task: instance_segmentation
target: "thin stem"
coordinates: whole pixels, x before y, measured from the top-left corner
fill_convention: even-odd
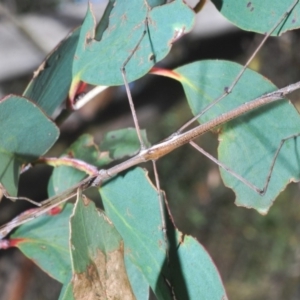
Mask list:
[[[40,157],[39,159],[32,163],[33,165],[38,164],[46,164],[54,167],[63,166],[69,166],[86,173],[89,175],[94,175],[98,174],[98,169],[94,166],[83,161],[78,159],[67,157],[56,158],[46,157]]]
[[[6,198],[12,201],[19,201],[21,200],[26,201],[30,203],[36,205],[34,206],[41,207],[42,205],[42,204],[31,199],[26,197],[13,197],[9,195],[4,191],[3,193]]]

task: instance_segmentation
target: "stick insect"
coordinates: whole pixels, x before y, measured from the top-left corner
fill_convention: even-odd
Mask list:
[[[227,87],[222,95],[214,100],[199,113],[180,128],[171,138],[179,134],[188,128],[194,121],[198,119],[210,109],[232,92],[249,65],[255,56],[264,44],[265,42],[271,35],[284,21],[298,3],[300,1],[294,1],[287,9],[284,13],[265,36],[259,45],[230,85],[231,86]],[[213,157],[193,141],[189,141],[190,145],[210,159],[223,169],[229,173],[234,177],[245,184],[248,187],[263,197],[267,191],[277,158],[285,142],[291,139],[295,139],[300,134],[293,134],[283,139],[282,139],[275,152],[265,181],[262,187],[259,187],[237,173],[229,167],[224,164]],[[133,55],[132,53],[123,65],[121,69],[127,94],[132,110],[134,110],[132,99],[127,81],[125,69],[126,65]],[[153,165],[156,183],[159,195],[161,195],[160,190],[159,178],[158,177],[156,165],[156,160],[153,160]],[[141,150],[145,149],[144,148],[139,132],[139,127],[137,124],[137,120],[135,112],[132,112],[135,121],[137,133],[141,142]],[[161,197],[160,198],[162,220],[164,220],[163,205]],[[162,228],[165,230],[166,221],[162,221]],[[145,29],[144,33],[139,42],[140,43],[147,32]],[[134,49],[135,52],[138,48],[138,44]]]

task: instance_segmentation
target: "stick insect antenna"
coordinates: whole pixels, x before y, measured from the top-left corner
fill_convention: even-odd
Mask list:
[[[221,96],[216,99],[202,110],[202,111],[195,116],[186,123],[178,130],[177,130],[176,134],[178,134],[182,132],[189,126],[199,118],[206,112],[224,98],[230,94],[240,79],[251,62],[256,55],[262,47],[266,41],[276,29],[286,18],[291,12],[300,0],[295,0],[293,3],[281,17],[271,29],[265,36],[259,45],[256,49],[252,54],[235,79],[234,80],[229,87],[225,87],[224,92]]]

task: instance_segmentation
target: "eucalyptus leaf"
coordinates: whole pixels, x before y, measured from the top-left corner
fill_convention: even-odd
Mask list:
[[[20,165],[33,161],[47,152],[57,139],[59,135],[59,131],[56,125],[33,103],[24,97],[13,95],[9,95],[0,100],[0,120],[1,124],[0,133],[0,181],[10,196],[16,196],[19,177]]]
[[[169,256],[166,255],[166,248],[164,235],[162,229],[162,223],[157,191],[153,186],[144,170],[140,168],[135,168],[124,175],[114,178],[99,189],[104,205],[106,213],[124,240],[125,251],[131,261],[142,273],[148,284],[152,288],[158,299],[174,299],[174,295],[178,299],[226,299],[226,294],[219,275],[210,257],[201,245],[194,239],[190,237],[185,238],[182,233],[178,232],[172,224],[168,226]]]
[[[27,257],[31,259],[43,270],[52,277],[63,283],[69,280],[71,272],[71,265],[68,240],[69,240],[69,218],[73,208],[73,204],[67,204],[64,208],[62,212],[55,216],[49,215],[43,215],[38,218],[33,220],[30,222],[20,226],[11,236],[10,238],[14,243]]]
[[[120,85],[124,83],[120,69],[134,50],[134,54],[126,66],[127,79],[130,81],[136,80],[146,74],[154,64],[164,58],[170,50],[172,43],[183,34],[191,30],[194,22],[194,12],[181,0],[176,0],[164,5],[158,6],[151,9],[144,0],[116,0],[113,8],[110,12],[109,22],[108,26],[101,36],[101,41],[95,40],[95,23],[93,13],[90,5],[81,30],[73,66],[73,81],[72,85],[77,85],[80,80],[95,85],[103,85],[107,86],[116,85]]]
[[[124,247],[121,237],[114,227],[104,214],[99,211],[91,201],[79,193],[70,222],[71,233],[70,244],[73,272],[72,285],[74,298],[77,300],[85,298],[90,299],[135,299],[127,276],[124,260]]]
[[[53,50],[35,72],[33,77],[26,89],[23,95],[31,99],[41,108],[42,108],[47,115],[51,116],[57,108],[67,100],[68,95],[72,79],[72,68],[73,60],[79,36],[80,28],[77,28],[63,41]]]
[[[212,1],[220,12],[230,21],[237,26],[248,31],[252,31],[264,34],[268,33],[282,18],[288,11],[295,2],[295,0],[282,1],[282,0],[240,0],[212,0]],[[296,29],[300,27],[300,5],[299,1],[292,11],[278,26],[272,34],[276,36],[280,35],[287,31]]]
[[[300,124],[299,114],[292,104],[287,101],[280,101],[250,112],[217,128],[219,136],[219,146],[218,150],[219,160],[259,188],[263,188],[275,153],[282,139],[299,132]],[[189,104],[194,115],[200,112],[215,99],[219,97],[230,84],[241,70],[242,66],[228,61],[215,61],[209,60],[189,64],[174,70],[175,77],[182,83]],[[221,174],[225,184],[235,191],[237,205],[255,209],[264,214],[266,213],[278,195],[290,181],[298,181],[300,173],[299,155],[300,139],[292,139],[285,143],[276,161],[267,192],[262,196],[222,169]],[[230,95],[214,106],[198,120],[202,123],[217,117],[224,113],[229,111],[248,101],[252,100],[264,94],[278,89],[269,80],[248,68]]]

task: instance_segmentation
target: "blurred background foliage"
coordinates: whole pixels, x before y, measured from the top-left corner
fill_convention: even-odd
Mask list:
[[[261,216],[255,211],[234,206],[234,193],[223,185],[216,165],[196,152],[193,148],[186,145],[157,162],[162,187],[166,192],[172,214],[179,229],[198,238],[211,255],[221,275],[228,293],[229,299],[258,300],[300,299],[300,222],[299,184],[291,184],[278,198],[266,216]],[[141,125],[147,129],[150,141],[154,143],[168,136],[183,124],[191,115],[180,84],[169,79],[149,75],[131,85]],[[87,107],[73,114],[61,128],[60,142],[50,151],[49,156],[57,156],[82,133],[87,132],[93,134],[98,143],[107,130],[133,126],[125,93],[123,87],[116,87],[108,90]],[[160,65],[171,68],[196,60],[209,59],[226,59],[244,63],[259,43],[261,36],[236,29],[226,30],[219,29],[213,34],[196,34],[188,35],[175,44],[170,55]],[[0,281],[1,299],[57,299],[61,286],[37,268],[15,248],[8,251],[0,251]],[[270,38],[252,63],[250,67],[261,73],[280,87],[298,81],[300,77],[300,31],[291,31],[278,38]],[[56,20],[67,5],[85,1],[33,0],[2,0],[1,5],[5,7],[16,17],[29,13],[50,15]],[[46,187],[51,169],[41,165],[22,175],[19,193],[36,200],[47,198]],[[22,93],[33,72],[0,81],[0,87],[3,95],[7,93]],[[2,224],[29,206],[26,202],[12,203],[3,199],[0,210],[0,220]],[[199,144],[215,156],[218,143],[216,135],[209,133],[199,139]],[[69,26],[79,25],[81,19],[69,16]],[[297,108],[300,97],[300,93],[294,93],[291,97]],[[0,14],[0,22],[8,18],[5,14]],[[198,19],[205,18],[204,11],[199,14]],[[6,58],[2,55],[0,62]]]

